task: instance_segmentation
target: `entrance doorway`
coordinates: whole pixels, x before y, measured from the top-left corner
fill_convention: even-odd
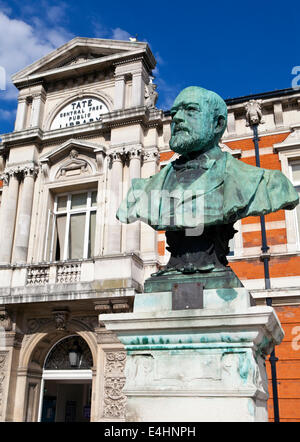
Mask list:
[[[90,422],[92,382],[92,356],[88,346],[83,339],[76,335],[60,340],[49,352],[44,365],[42,380],[39,413],[39,421],[44,422]]]
[[[91,392],[91,380],[68,380],[44,380],[42,411],[41,409],[41,422],[90,422]]]

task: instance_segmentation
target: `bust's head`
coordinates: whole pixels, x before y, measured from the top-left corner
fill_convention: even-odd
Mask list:
[[[216,145],[219,141],[225,130],[227,122],[227,107],[225,102],[218,94],[200,87],[192,86],[184,89],[177,97],[171,109],[171,114],[172,118],[170,146],[173,151],[184,155],[196,151],[205,151]]]

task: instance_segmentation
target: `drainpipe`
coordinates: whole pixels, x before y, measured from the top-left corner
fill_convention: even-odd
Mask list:
[[[250,100],[246,105],[246,116],[248,124],[252,128],[253,134],[253,140],[255,148],[256,167],[260,167],[259,141],[258,132],[258,124],[263,123],[261,109],[261,102],[253,100]],[[261,215],[260,218],[262,245],[261,249],[262,251],[260,258],[264,265],[264,273],[265,289],[268,290],[271,288],[269,267],[269,262],[270,258],[269,249],[267,242],[265,219],[264,215]],[[269,360],[271,367],[271,373],[273,397],[274,421],[280,423],[279,410],[278,392],[277,385],[277,378],[276,363],[278,359],[275,354],[275,348],[270,355]],[[272,298],[267,296],[266,301],[267,306],[272,306]]]

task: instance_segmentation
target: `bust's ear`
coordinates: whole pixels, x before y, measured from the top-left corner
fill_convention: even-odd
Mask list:
[[[220,115],[217,120],[216,123],[215,132],[216,134],[224,132],[225,128],[225,123],[226,125],[225,118],[221,115]]]

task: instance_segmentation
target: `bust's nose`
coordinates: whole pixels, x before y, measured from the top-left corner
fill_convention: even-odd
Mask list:
[[[184,113],[182,109],[178,109],[176,113],[175,114],[174,116],[173,114],[172,120],[175,122],[180,123],[178,122],[183,122],[185,120],[184,115]]]

